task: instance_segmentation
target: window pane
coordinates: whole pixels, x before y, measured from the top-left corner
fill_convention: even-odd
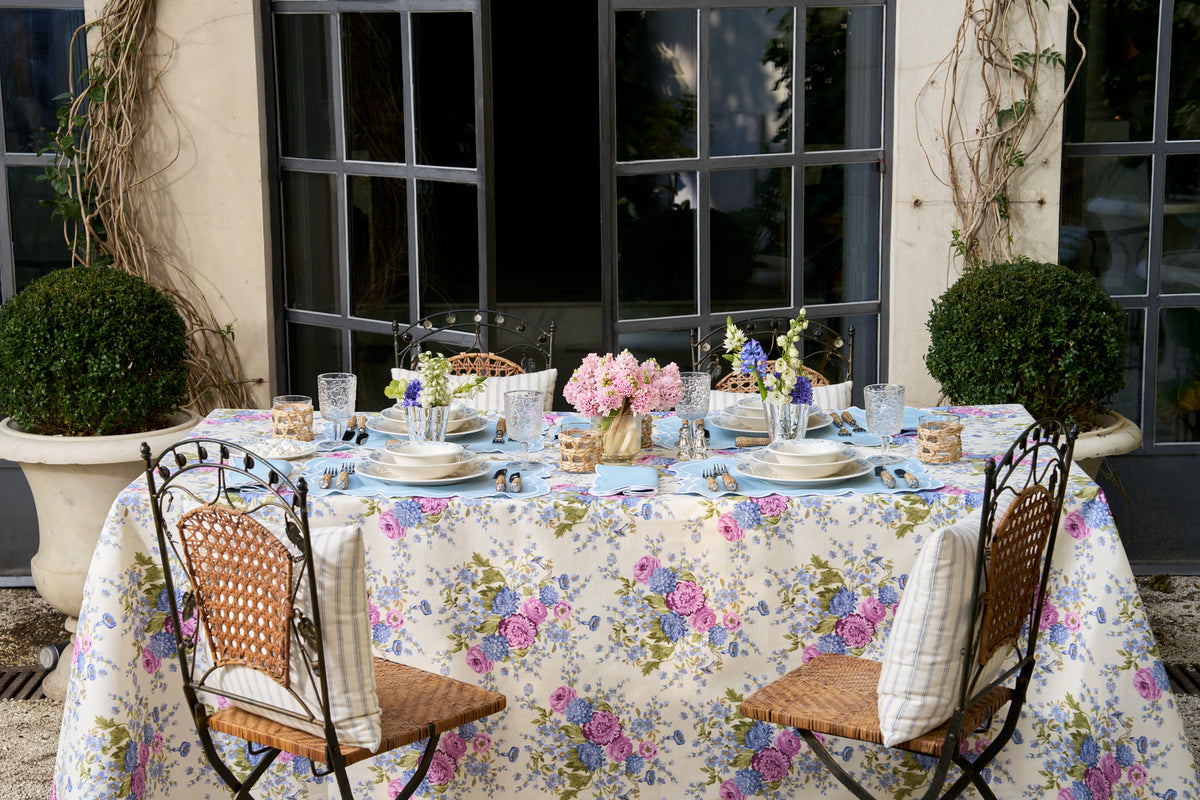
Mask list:
[[[44,171],[39,167],[10,167],[7,172],[9,196],[10,227],[15,268],[15,287],[18,291],[31,282],[53,270],[71,265],[71,254],[64,237],[62,220],[52,220],[50,209],[41,206],[40,201],[51,198],[51,191],[48,182],[36,180]]]
[[[473,185],[423,181],[417,181],[418,254],[421,292],[420,309],[422,314],[430,314],[440,310],[479,306],[479,262],[476,189]]]
[[[813,166],[805,169],[804,210],[804,299],[806,305],[842,302],[878,300],[879,291],[879,262],[880,176],[872,164]]]
[[[1125,309],[1125,330],[1124,367],[1125,385],[1120,391],[1106,402],[1105,406],[1114,410],[1133,421],[1140,420],[1142,413],[1142,396],[1143,378],[1142,355],[1145,344],[1145,311],[1141,309]]]
[[[315,407],[319,410],[317,386],[317,376],[322,373],[343,370],[343,365],[340,329],[296,324],[288,324],[289,356],[288,386],[280,391],[307,395],[313,398]]]
[[[791,152],[791,88],[793,41],[793,15],[791,10],[771,9],[719,9],[710,13],[711,75],[710,100],[710,152],[715,156],[784,152]]]
[[[1176,0],[1174,11],[1168,116],[1168,139],[1200,139],[1200,3],[1195,0]]]
[[[1082,71],[1066,105],[1065,138],[1067,142],[1146,141],[1152,137],[1153,109],[1157,52],[1159,3],[1155,2],[1131,3],[1120,0],[1094,0],[1075,4],[1079,12],[1087,55]],[[1071,42],[1067,48],[1067,75],[1072,74],[1082,54]]]
[[[1200,442],[1200,308],[1172,308],[1161,310],[1156,393],[1155,442]]]
[[[286,282],[286,305],[291,308],[332,313],[340,312],[340,286],[337,277],[338,262],[336,241],[337,221],[334,197],[334,178],[330,175],[293,172],[285,172],[281,178],[283,199],[284,255]]]
[[[354,371],[357,377],[357,400],[356,407],[359,412],[370,411],[378,411],[394,403],[393,399],[385,397],[384,390],[391,380],[390,370],[394,365],[394,348],[391,334],[381,334],[357,331],[352,333],[352,342]]]
[[[1149,238],[1150,158],[1145,156],[1064,157],[1061,200],[1060,257],[1062,263],[1094,276],[1101,287],[1110,294],[1143,294],[1146,290],[1146,266]]]
[[[475,116],[474,55],[471,13],[427,13],[412,15],[414,58],[414,87],[416,107],[417,143],[417,159],[419,163],[446,166],[475,167]]]
[[[713,172],[711,186],[710,235],[712,308],[714,312],[790,306],[791,284],[789,217],[791,206],[791,170],[786,168],[755,170],[726,170]]]
[[[364,161],[404,162],[404,103],[401,38],[402,16],[398,14],[345,14],[343,18],[343,41],[347,159]]]
[[[352,313],[357,316],[382,320],[407,319],[409,315],[409,291],[407,203],[405,181],[391,178],[352,176],[348,180],[349,224],[349,254],[353,308]]]
[[[1160,278],[1160,292],[1164,294],[1200,292],[1200,154],[1167,156],[1166,165],[1166,195],[1164,199],[1163,232],[1163,250]]]
[[[696,151],[697,13],[690,10],[628,11],[615,13],[616,64],[614,73],[617,160],[624,161],[695,156]]]
[[[316,14],[274,14],[277,29],[277,77],[279,100],[281,150],[284,157],[333,158],[333,143],[328,44],[328,17]]]
[[[70,90],[71,79],[69,74],[72,38],[75,31],[84,21],[82,10],[40,9],[0,9],[0,95],[3,99],[5,150],[11,153],[34,153],[46,145],[57,128],[56,103],[54,98]],[[82,35],[74,43],[75,71],[79,73],[87,67]]]
[[[883,8],[878,6],[853,8],[808,8],[807,15],[804,97],[805,101],[805,151],[881,147],[883,100]]]
[[[617,180],[617,230],[618,318],[631,319],[697,313],[696,261],[696,173],[669,173],[663,174],[623,177]]]

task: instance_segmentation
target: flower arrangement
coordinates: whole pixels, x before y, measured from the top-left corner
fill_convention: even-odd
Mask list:
[[[385,396],[395,400],[400,400],[405,408],[421,407],[426,408],[450,405],[453,400],[472,396],[483,390],[485,378],[477,375],[463,376],[452,376],[450,360],[443,355],[425,351],[420,354],[418,361],[419,377],[411,380],[392,380],[385,390]]]
[[[811,405],[813,401],[812,383],[803,373],[803,366],[796,343],[808,325],[804,308],[791,322],[787,332],[778,338],[779,357],[775,361],[773,370],[760,342],[750,338],[728,318],[724,342],[726,353],[725,358],[731,362],[735,371],[741,374],[755,376],[761,400],[777,405],[789,404],[802,405]]]
[[[682,398],[683,390],[677,365],[673,362],[662,367],[652,358],[640,363],[627,349],[617,355],[607,354],[601,357],[593,353],[588,355],[574,372],[564,389],[564,397],[581,413],[588,416],[620,415],[626,413],[646,414],[651,412],[670,409]]]

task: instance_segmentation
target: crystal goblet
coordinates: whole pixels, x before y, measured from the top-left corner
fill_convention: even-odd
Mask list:
[[[327,441],[337,444],[341,438],[343,423],[352,416],[355,406],[357,377],[352,373],[323,373],[318,376],[318,400],[322,417],[329,422],[331,430],[327,430]]]
[[[543,392],[534,390],[512,390],[504,393],[504,413],[507,435],[510,439],[520,442],[521,448],[520,460],[509,468],[517,471],[524,470],[529,471],[540,464],[529,459],[528,450],[530,443],[538,440],[542,434]]]
[[[904,410],[904,386],[897,384],[875,384],[864,387],[864,398],[866,417],[866,426],[869,432],[881,436],[881,448],[880,455],[868,458],[871,462],[881,465],[896,464],[905,459],[889,453],[893,436],[899,433],[902,427]]]

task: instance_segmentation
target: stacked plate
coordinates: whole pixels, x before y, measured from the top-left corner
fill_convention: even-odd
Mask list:
[[[765,434],[767,430],[766,417],[762,400],[757,396],[751,396],[734,404],[710,417],[711,424],[717,428],[741,434]],[[807,431],[815,431],[831,424],[831,419],[827,413],[814,406],[810,411]]]
[[[796,486],[815,486],[850,479],[870,472],[874,468],[855,448],[839,442],[823,440],[794,440],[774,443],[755,452],[738,466],[738,471],[747,476],[785,485]]]
[[[487,417],[477,410],[461,404],[453,404],[451,408],[451,415],[447,423],[446,438],[455,438],[476,433],[488,426]],[[367,426],[369,430],[389,436],[407,435],[408,429],[405,408],[394,406],[380,411],[380,416],[368,418]]]
[[[420,485],[435,485],[469,480],[486,473],[488,469],[487,463],[459,444],[442,442],[406,443],[388,443],[384,450],[371,452],[363,469],[364,475],[384,481]]]

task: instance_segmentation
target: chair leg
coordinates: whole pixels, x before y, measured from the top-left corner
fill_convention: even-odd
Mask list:
[[[254,800],[251,790],[259,779],[271,765],[280,753],[278,748],[266,748],[262,758],[258,763],[240,784],[233,787],[236,791],[235,800]]]
[[[833,775],[840,782],[861,800],[877,800],[874,796],[845,771],[833,756],[811,731],[800,729],[801,736],[826,767]]]
[[[430,733],[421,759],[414,774],[397,795],[395,800],[407,800],[421,784],[430,766],[441,735],[435,732],[434,726],[430,724],[429,729]]]

